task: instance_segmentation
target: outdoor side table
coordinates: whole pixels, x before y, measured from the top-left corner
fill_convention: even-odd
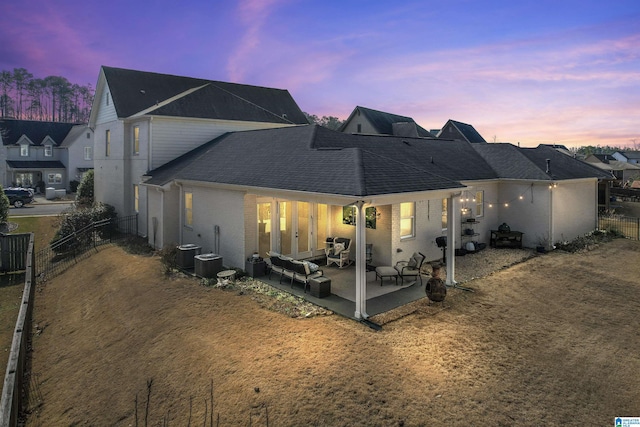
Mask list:
[[[330,296],[331,292],[331,279],[324,276],[309,279],[309,287],[311,295],[318,298],[322,298]]]

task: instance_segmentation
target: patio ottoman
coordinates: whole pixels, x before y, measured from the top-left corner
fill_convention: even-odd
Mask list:
[[[324,276],[309,279],[309,284],[310,294],[315,297],[320,298],[328,297],[331,293],[331,279]]]
[[[395,278],[396,284],[397,286],[398,282],[398,272],[394,267],[388,266],[380,266],[375,268],[376,275],[376,279],[380,277],[381,283],[381,287],[383,284],[383,279],[386,277],[391,278]]]

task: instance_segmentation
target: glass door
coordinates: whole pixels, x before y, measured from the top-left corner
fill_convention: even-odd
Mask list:
[[[311,257],[313,253],[313,229],[312,204],[305,202],[283,201],[278,201],[278,217],[279,217],[277,234],[278,240],[279,252],[285,255],[298,259]]]
[[[261,202],[257,204],[258,214],[258,251],[260,257],[267,257],[267,252],[271,250],[271,201],[268,202]]]

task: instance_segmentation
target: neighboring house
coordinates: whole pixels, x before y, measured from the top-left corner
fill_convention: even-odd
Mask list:
[[[588,156],[583,160],[601,169],[612,173],[615,177],[617,182],[614,184],[621,186],[625,183],[632,180],[640,179],[640,165],[618,160],[610,154],[592,154]]]
[[[94,167],[91,155],[93,148],[93,131],[84,124],[80,124],[9,119],[1,119],[0,124],[0,137],[2,141],[0,148],[0,168],[3,187],[16,186],[34,188],[40,191],[48,187],[59,189],[71,190],[71,180],[80,181],[84,172]]]
[[[241,267],[252,253],[273,250],[299,258],[322,256],[327,236],[353,238],[352,257],[363,267],[365,243],[373,244],[373,265],[392,265],[419,250],[430,260],[440,259],[442,253],[436,242],[437,237],[447,235],[449,259],[454,259],[453,250],[465,244],[461,231],[469,218],[476,220],[474,239],[488,244],[490,232],[504,222],[524,233],[524,246],[534,247],[543,239],[547,246],[561,240],[570,240],[597,227],[597,186],[608,174],[550,148],[520,149],[510,144],[471,144],[462,141],[341,133],[315,125],[228,133],[148,173],[143,184],[147,189],[150,217],[149,242],[158,248],[168,244],[197,244],[203,251],[222,254],[225,265]],[[356,318],[366,312],[366,302],[356,302]],[[376,220],[376,228],[365,228],[365,213]],[[447,279],[454,280],[454,261],[447,263]],[[361,289],[364,271],[357,270],[356,289]],[[236,163],[219,160],[242,157],[244,161]],[[345,216],[352,213],[357,217],[355,226]]]
[[[456,140],[457,141],[464,141],[470,143],[486,143],[485,139],[481,136],[473,126],[468,124],[456,121],[450,119],[438,133],[437,136],[439,138]]]
[[[121,216],[139,213],[139,230],[147,230],[147,202],[146,187],[140,187],[141,177],[149,171],[164,164],[226,132],[308,124],[306,118],[287,90],[283,90],[102,66],[100,71],[89,123],[95,134],[95,199],[112,205]],[[218,159],[216,163],[241,163],[246,153],[238,157]]]
[[[616,160],[633,164],[640,164],[640,151],[633,151],[630,150],[626,151],[615,151],[612,155]]]
[[[339,131],[347,133],[401,136],[414,137],[436,137],[433,134],[420,126],[410,117],[393,114],[357,106],[340,128]]]

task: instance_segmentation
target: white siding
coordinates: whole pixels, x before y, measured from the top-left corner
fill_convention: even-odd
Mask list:
[[[589,182],[559,182],[557,187],[551,190],[553,198],[553,216],[554,220],[553,233],[553,237],[550,243],[554,244],[560,241],[569,241],[597,229],[597,182],[594,180]]]
[[[99,105],[98,113],[96,117],[96,124],[99,124],[113,121],[118,119],[111,97],[110,91],[108,90],[108,86],[105,85],[105,89],[102,93],[102,96],[98,105]],[[109,101],[107,105],[107,100]]]
[[[154,117],[152,127],[153,145],[150,152],[152,157],[150,168],[154,169],[207,142],[227,132],[282,127],[283,125],[271,123],[211,120],[185,119],[186,118],[177,119],[158,117]]]
[[[244,254],[249,250],[253,251],[253,246],[249,249],[245,249],[244,198],[244,193],[207,188],[195,187],[184,187],[184,191],[191,191],[193,195],[193,224],[190,228],[181,224],[182,230],[182,244],[192,243],[202,247],[203,253],[210,252],[217,253],[223,257],[224,266],[244,268]],[[219,247],[216,248],[215,226],[219,226]]]
[[[374,134],[378,134],[377,130],[372,126],[368,119],[366,119],[364,115],[359,115],[355,113],[351,121],[346,124],[343,133],[351,133]],[[358,132],[358,125],[361,125],[360,132]]]
[[[523,247],[535,247],[539,240],[550,237],[551,223],[551,193],[549,189],[549,183],[542,182],[537,184],[515,183],[502,183],[499,188],[499,199],[493,207],[498,210],[498,220],[493,229],[505,221],[512,231],[523,231]],[[505,203],[510,204],[505,207]],[[522,199],[518,198],[522,195]]]

